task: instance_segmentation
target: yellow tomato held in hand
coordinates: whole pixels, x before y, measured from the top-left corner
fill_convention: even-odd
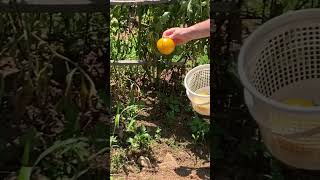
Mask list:
[[[296,98],[292,99],[288,99],[284,101],[285,104],[293,106],[307,107],[311,107],[314,106],[313,102],[308,100],[303,99],[299,99]]]
[[[167,55],[171,54],[175,49],[175,44],[173,40],[170,38],[164,37],[160,39],[157,42],[157,49],[158,49],[160,53]]]

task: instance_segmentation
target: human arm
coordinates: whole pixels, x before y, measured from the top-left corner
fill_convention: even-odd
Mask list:
[[[163,37],[168,37],[174,40],[174,42],[178,45],[184,44],[192,40],[194,40],[209,37],[210,35],[210,19],[203,21],[192,26],[184,28],[177,27],[168,29],[163,33]]]

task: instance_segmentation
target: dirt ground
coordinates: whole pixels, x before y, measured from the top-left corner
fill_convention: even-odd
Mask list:
[[[186,149],[180,148],[176,150],[169,146],[165,143],[158,143],[152,146],[152,150],[156,157],[156,162],[153,162],[152,165],[153,167],[149,169],[147,168],[142,168],[142,171],[138,173],[134,173],[132,172],[127,175],[123,174],[115,175],[114,178],[118,180],[124,179],[135,180],[150,180],[173,179],[181,180],[190,179],[197,179],[206,180],[210,179],[210,163],[208,160],[200,159],[198,158],[196,161],[196,156],[190,150]]]
[[[186,119],[188,115],[178,117],[175,125],[171,129],[167,127],[164,131],[163,137],[162,137],[159,142],[152,143],[150,153],[145,157],[149,157],[151,162],[152,168],[143,167],[140,171],[136,171],[127,166],[129,173],[123,173],[112,176],[117,180],[127,179],[130,180],[150,180],[173,179],[182,180],[189,179],[210,180],[210,166],[209,145],[196,145],[191,142],[191,133],[187,126]],[[137,123],[146,126],[151,131],[160,126],[162,128],[158,121],[152,122],[142,120]]]
[[[161,138],[157,141],[151,144],[150,152],[141,155],[150,159],[151,166],[147,167],[143,167],[136,158],[129,157],[128,159],[132,161],[132,166],[129,162],[124,166],[125,170],[118,174],[112,174],[112,177],[117,180],[160,180],[164,179],[171,180],[199,179],[206,180],[210,180],[210,164],[209,141],[207,140],[201,144],[195,144],[191,136],[192,132],[189,125],[193,115],[193,111],[187,111],[185,107],[191,105],[186,95],[183,93],[184,89],[179,82],[182,78],[180,73],[175,74],[171,72],[164,77],[164,84],[158,88],[164,88],[163,92],[165,92],[169,95],[172,94],[178,99],[180,112],[174,116],[175,118],[172,124],[167,124],[165,114],[169,110],[163,97],[158,97],[160,96],[156,93],[162,90],[158,89],[152,89],[153,85],[148,84],[149,81],[145,80],[136,80],[142,89],[145,85],[146,94],[138,98],[145,103],[145,110],[140,113],[140,117],[137,121],[137,126],[144,125],[149,132],[153,134],[157,128],[161,128]]]

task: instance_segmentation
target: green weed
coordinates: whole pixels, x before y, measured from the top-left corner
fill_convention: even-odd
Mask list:
[[[161,137],[161,133],[162,129],[158,127],[156,128],[158,129],[156,129],[154,137],[156,141],[159,141]]]
[[[170,137],[169,139],[165,139],[165,143],[171,147],[171,148],[175,150],[179,149],[179,144],[176,142],[174,137]]]
[[[120,148],[119,148],[112,150],[111,158],[110,171],[111,173],[115,173],[119,172],[124,164],[124,163],[126,159],[126,154],[124,150]]]
[[[205,136],[209,131],[210,127],[209,124],[202,119],[196,114],[195,114],[192,119],[191,123],[189,125],[192,131],[192,137],[195,143],[201,142],[205,141]]]
[[[148,149],[151,142],[152,137],[150,135],[147,131],[145,127],[146,126],[142,126],[144,125],[140,126],[140,129],[137,134],[135,134],[133,138],[131,137],[126,141],[130,144],[129,148],[133,150],[144,150]]]

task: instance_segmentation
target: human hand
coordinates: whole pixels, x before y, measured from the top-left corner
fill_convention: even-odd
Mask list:
[[[177,45],[179,45],[187,43],[187,42],[192,40],[193,38],[190,32],[191,32],[189,28],[184,28],[174,27],[176,28],[171,28],[163,32],[163,37],[168,37],[172,39],[175,43]]]
[[[203,21],[192,26],[184,28],[174,27],[176,28],[171,28],[167,30],[163,33],[163,37],[168,37],[172,39],[175,43],[177,45],[179,45],[187,43],[189,41],[198,39],[205,38],[210,36],[210,19]]]

